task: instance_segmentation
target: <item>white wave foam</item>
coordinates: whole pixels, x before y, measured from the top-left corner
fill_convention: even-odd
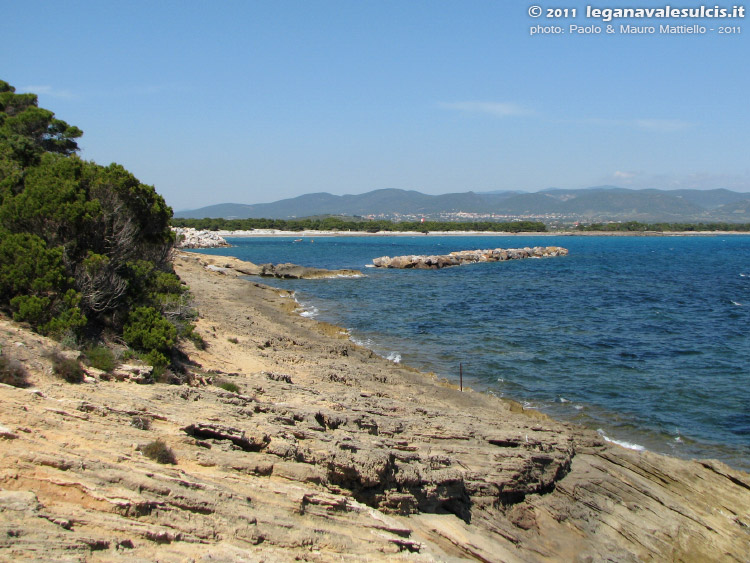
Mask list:
[[[367,348],[371,348],[372,344],[373,344],[372,340],[368,338],[364,340],[359,339],[352,336],[350,336],[350,338],[351,342],[358,346],[364,347]]]
[[[616,444],[627,449],[638,451],[645,451],[645,447],[643,446],[625,441],[617,440],[607,437],[602,429],[598,429],[597,431],[600,436],[607,442]]]
[[[295,310],[300,316],[308,318],[314,318],[319,314],[319,310],[313,306],[307,306],[298,300],[295,292],[291,292],[290,296],[295,302],[297,306]]]
[[[736,306],[743,306],[743,304],[732,300],[731,303]]]
[[[401,355],[396,352],[392,352],[385,358],[388,359],[388,360],[398,364],[401,360]]]
[[[375,265],[373,264],[367,264],[366,263],[365,268],[375,268]]]
[[[319,311],[316,307],[312,307],[312,308],[304,310],[300,313],[300,316],[308,318],[312,318],[316,317],[319,313]]]
[[[564,398],[565,397],[559,397],[559,402],[562,403],[566,403],[570,402],[569,400]]]
[[[584,407],[581,405],[576,405],[573,407],[577,410],[582,410]]]

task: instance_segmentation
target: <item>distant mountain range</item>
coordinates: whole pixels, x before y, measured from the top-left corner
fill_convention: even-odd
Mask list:
[[[750,222],[750,194],[721,189],[705,190],[664,190],[652,189],[634,190],[612,186],[599,186],[585,189],[550,189],[532,193],[513,191],[486,192],[482,193],[472,192],[432,195],[397,189],[381,189],[358,195],[339,196],[326,193],[314,193],[270,203],[252,204],[225,203],[174,213],[179,218],[261,218],[284,219],[326,215],[360,216],[393,219],[417,219],[468,220],[532,218],[550,221],[578,221],[634,220],[647,222],[666,221],[672,222],[703,221]]]

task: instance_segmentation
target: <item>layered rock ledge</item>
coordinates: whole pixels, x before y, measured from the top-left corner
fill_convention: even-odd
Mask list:
[[[304,266],[288,263],[275,264],[269,263],[259,265],[248,261],[244,261],[232,256],[214,256],[196,253],[189,253],[183,252],[178,254],[178,257],[190,259],[202,265],[206,270],[226,275],[239,276],[251,276],[270,277],[284,279],[313,279],[336,278],[354,278],[364,276],[360,271],[351,269],[343,269],[331,270]]]
[[[746,561],[750,548],[750,475],[713,461],[685,461],[607,444],[596,432],[552,420],[517,404],[481,393],[461,392],[407,366],[393,364],[352,343],[340,328],[285,313],[296,307],[291,294],[206,268],[193,254],[177,254],[174,267],[193,292],[200,313],[197,329],[208,345],[204,351],[183,344],[199,373],[191,386],[98,379],[76,386],[52,377],[47,353],[58,345],[7,320],[0,320],[1,351],[26,366],[35,387],[25,390],[0,384],[0,560],[97,562],[101,561],[350,562],[726,561]],[[159,438],[174,451],[177,465],[162,465],[142,454],[143,446]],[[236,384],[238,393],[214,385],[220,378]]]
[[[542,247],[507,249],[469,250],[452,252],[447,255],[411,255],[394,257],[384,256],[373,259],[374,267],[402,269],[437,269],[454,266],[484,262],[492,262],[530,258],[542,258],[562,256],[566,256],[569,251],[565,248],[554,246]]]

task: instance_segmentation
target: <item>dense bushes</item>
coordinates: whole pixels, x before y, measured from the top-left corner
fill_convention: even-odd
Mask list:
[[[194,313],[184,288],[173,272],[168,258],[175,239],[169,227],[172,211],[152,186],[145,185],[118,164],[103,166],[78,158],[76,140],[83,132],[56,118],[51,111],[38,107],[35,94],[16,94],[13,87],[0,80],[0,307],[19,321],[27,322],[38,332],[60,338],[64,336],[76,341],[95,340],[103,332],[119,336],[163,366],[168,362],[178,333],[189,334]]]
[[[123,337],[129,345],[147,352],[147,359],[155,366],[163,367],[169,363],[168,355],[176,340],[176,328],[162,316],[160,312],[151,307],[139,307],[130,314],[129,319],[123,330]]]
[[[48,248],[46,242],[34,234],[24,233],[10,233],[6,232],[0,234],[0,299],[8,304],[15,320],[28,322],[43,334],[61,335],[67,330],[76,330],[86,323],[86,319],[79,307],[80,295],[73,287],[74,280],[68,276],[64,266],[62,248]]]
[[[585,225],[578,225],[576,229],[582,231],[603,231],[632,232],[700,232],[723,231],[737,231],[746,232],[750,231],[750,224],[716,223],[643,223],[634,221],[622,222],[596,223]]]
[[[111,349],[105,346],[99,345],[97,346],[89,346],[84,352],[87,364],[92,367],[108,373],[113,371],[117,365],[117,359]]]
[[[172,225],[176,227],[191,227],[202,230],[236,230],[275,229],[294,232],[306,230],[373,232],[383,231],[404,232],[459,231],[492,232],[546,232],[546,226],[543,222],[525,221],[502,222],[488,221],[475,222],[467,221],[432,221],[420,222],[352,219],[339,217],[324,217],[320,218],[292,219],[294,220],[253,218],[247,219],[234,219],[212,218],[197,219],[177,218],[172,219]]]

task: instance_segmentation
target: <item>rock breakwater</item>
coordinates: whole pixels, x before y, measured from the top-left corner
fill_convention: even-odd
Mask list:
[[[438,269],[446,267],[483,262],[493,262],[518,259],[565,256],[569,253],[566,248],[554,246],[546,247],[529,247],[513,249],[503,249],[471,250],[451,252],[447,255],[412,255],[392,257],[386,256],[373,259],[374,267],[404,269],[414,268],[419,269]]]

